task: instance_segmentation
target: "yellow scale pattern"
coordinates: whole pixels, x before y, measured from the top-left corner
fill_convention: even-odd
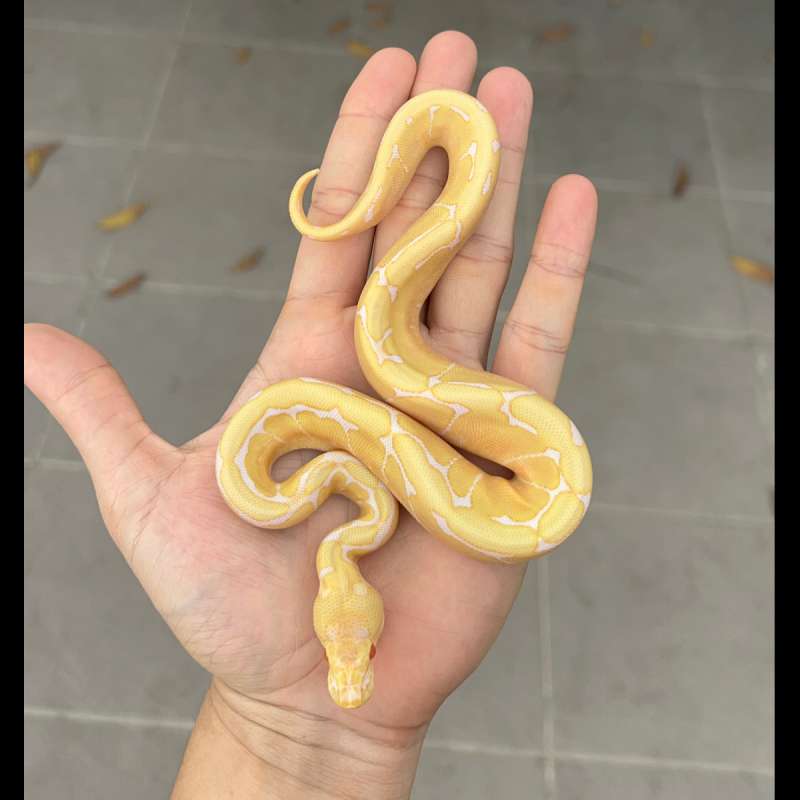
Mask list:
[[[562,411],[530,389],[493,374],[452,363],[427,347],[420,333],[420,309],[448,265],[473,232],[491,198],[499,170],[501,149],[494,120],[473,96],[450,90],[435,90],[416,96],[400,108],[387,127],[366,189],[341,221],[325,227],[310,225],[303,210],[303,193],[320,170],[309,171],[296,182],[288,205],[293,224],[302,234],[324,242],[359,233],[379,223],[402,196],[423,156],[433,147],[443,147],[449,158],[449,177],[437,201],[403,234],[374,269],[362,293],[356,317],[355,344],[362,372],[385,403],[342,386],[301,377],[266,387],[234,414],[219,444],[216,468],[218,485],[229,507],[254,526],[277,529],[293,526],[312,514],[332,492],[347,496],[360,508],[360,517],[335,529],[322,542],[316,558],[321,587],[314,605],[314,627],[329,660],[328,688],[335,703],[350,709],[366,703],[374,689],[372,658],[385,621],[380,594],[360,575],[357,559],[383,545],[393,534],[398,519],[397,499],[428,532],[471,557],[508,563],[534,558],[559,545],[579,524],[589,504],[593,474],[588,450],[575,425]],[[324,451],[282,483],[273,482],[269,471],[279,456],[302,447]],[[511,479],[489,475],[459,453],[457,447],[513,470]]]

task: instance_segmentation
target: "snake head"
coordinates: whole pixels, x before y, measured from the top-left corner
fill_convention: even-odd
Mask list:
[[[374,672],[372,662],[375,652],[375,646],[369,638],[343,638],[324,642],[326,656],[329,663],[328,686],[331,697],[338,706],[345,708],[356,708],[362,705],[371,697],[374,687]]]

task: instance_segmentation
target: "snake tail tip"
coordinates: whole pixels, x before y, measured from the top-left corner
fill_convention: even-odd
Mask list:
[[[311,183],[317,176],[320,171],[319,167],[305,172],[296,182],[291,192],[289,202],[289,212],[291,220],[295,228],[303,235],[309,235],[313,234],[315,227],[308,220],[303,207],[303,202],[306,190]]]

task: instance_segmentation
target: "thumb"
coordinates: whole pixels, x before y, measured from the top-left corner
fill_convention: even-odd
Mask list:
[[[62,426],[79,451],[89,470],[106,523],[118,544],[127,556],[129,548],[120,540],[123,518],[141,511],[158,475],[173,461],[180,460],[177,451],[149,428],[120,376],[100,353],[80,339],[50,325],[30,323],[24,326],[24,382]]]

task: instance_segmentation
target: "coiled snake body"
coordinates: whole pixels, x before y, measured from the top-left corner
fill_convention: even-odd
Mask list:
[[[344,495],[357,504],[361,515],[326,535],[316,557],[320,586],[314,606],[314,628],[329,661],[328,687],[333,700],[342,707],[358,707],[371,696],[374,686],[372,659],[384,622],[382,597],[359,573],[357,559],[383,545],[396,529],[399,501],[428,532],[471,557],[504,562],[532,559],[554,548],[576,528],[589,505],[592,477],[589,453],[574,423],[557,407],[528,388],[488,372],[465,368],[430,350],[420,333],[420,313],[423,303],[454,256],[471,235],[491,197],[498,175],[501,148],[493,118],[475,98],[457,91],[437,90],[418,95],[401,107],[386,128],[368,184],[351,210],[337,223],[322,227],[309,224],[302,207],[304,192],[319,170],[301,176],[290,195],[289,212],[300,233],[324,241],[359,233],[381,222],[402,195],[424,155],[433,147],[442,146],[450,159],[448,180],[436,202],[399,238],[374,269],[360,297],[355,324],[355,344],[361,370],[385,403],[345,387],[306,378],[283,381],[263,389],[232,417],[219,444],[216,468],[218,484],[227,503],[246,521],[263,528],[285,528],[299,523],[315,511],[332,492]],[[284,482],[272,481],[270,467],[283,454],[303,447],[323,451]],[[511,479],[487,474],[459,453],[457,447],[511,469]]]

